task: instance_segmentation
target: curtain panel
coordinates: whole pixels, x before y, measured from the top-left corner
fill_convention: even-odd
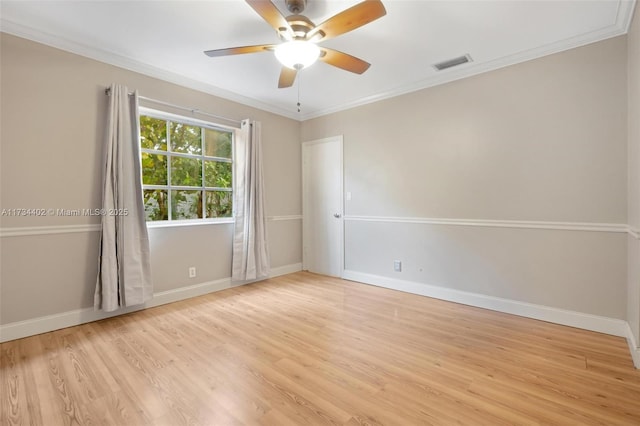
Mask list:
[[[113,311],[122,307],[141,304],[151,299],[153,295],[153,289],[150,271],[150,253],[143,201],[139,138],[138,93],[130,95],[127,87],[113,84],[110,89],[103,167],[102,221],[97,280],[94,299],[95,310]]]
[[[244,120],[236,134],[236,146],[234,170],[234,226],[232,268],[232,281],[245,281],[266,278],[270,272],[270,265],[266,226],[266,217],[264,203],[264,183],[262,159],[261,122]]]

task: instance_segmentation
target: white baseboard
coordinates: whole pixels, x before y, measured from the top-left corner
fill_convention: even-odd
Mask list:
[[[490,296],[415,282],[407,281],[349,270],[345,270],[343,274],[344,279],[355,281],[410,293],[492,310],[545,321],[626,338],[635,368],[640,369],[640,349],[628,323],[623,320],[589,314]]]
[[[637,369],[640,369],[640,347],[636,341],[630,326],[627,323],[627,340],[633,361],[634,365]]]
[[[152,300],[142,305],[124,308],[113,312],[96,311],[92,308],[79,309],[41,317],[0,325],[0,342],[4,342],[56,330],[120,315],[148,308],[191,298],[226,289],[233,287],[230,278],[216,280],[156,293]],[[302,270],[302,264],[298,263],[274,268],[271,269],[270,278],[296,272]]]
[[[295,264],[285,265],[280,267],[272,268],[271,269],[270,278],[289,274],[297,272],[302,271],[302,263],[297,263]]]
[[[487,309],[545,321],[622,337],[628,337],[628,323],[623,320],[566,310],[550,307],[463,291],[415,282],[401,280],[349,270],[345,270],[343,277],[345,279],[397,290]]]

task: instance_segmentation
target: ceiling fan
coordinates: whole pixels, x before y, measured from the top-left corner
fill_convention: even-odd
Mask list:
[[[306,5],[306,0],[285,0],[286,7],[293,14],[285,18],[270,0],[245,0],[260,16],[276,30],[283,43],[248,46],[210,50],[204,52],[207,56],[214,57],[269,51],[274,51],[277,58],[283,64],[278,83],[278,88],[285,88],[293,85],[298,71],[319,60],[331,65],[353,73],[362,74],[370,67],[369,63],[353,56],[336,50],[318,46],[316,43],[341,35],[365,25],[385,15],[386,11],[380,0],[366,0],[337,14],[317,26],[305,16],[301,15]]]

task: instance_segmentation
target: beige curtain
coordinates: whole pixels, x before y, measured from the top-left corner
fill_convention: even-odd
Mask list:
[[[266,226],[266,219],[264,203],[264,184],[262,159],[261,122],[244,120],[236,134],[235,142],[234,175],[234,217],[235,221],[234,230],[232,270],[232,281],[245,281],[266,278],[269,274],[270,270]]]
[[[127,87],[113,84],[110,89],[107,123],[107,136],[105,142],[103,172],[102,224],[97,282],[94,299],[94,308],[106,311],[112,311],[122,307],[141,304],[151,299],[153,294],[150,270],[149,244],[143,202],[139,139],[138,92],[130,96]]]

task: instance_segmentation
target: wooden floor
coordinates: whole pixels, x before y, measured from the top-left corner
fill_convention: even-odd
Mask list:
[[[65,425],[70,424],[140,425],[331,424],[409,425],[414,424],[517,425],[640,424],[640,371],[634,369],[624,339],[302,272],[127,315],[1,344],[1,424]]]

